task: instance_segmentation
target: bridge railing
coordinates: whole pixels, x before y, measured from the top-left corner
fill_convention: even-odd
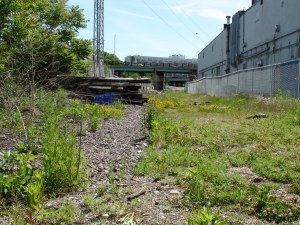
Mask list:
[[[156,63],[143,62],[139,63],[125,63],[126,66],[141,67],[155,67],[172,68],[188,68],[197,69],[197,66],[199,65],[192,63]]]

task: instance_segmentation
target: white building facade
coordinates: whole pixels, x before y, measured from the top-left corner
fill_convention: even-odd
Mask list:
[[[233,15],[231,23],[224,25],[224,30],[201,51],[198,56],[198,78],[212,77],[216,77],[231,73],[238,71],[262,67],[274,64],[282,63],[300,58],[300,0],[252,0],[252,6],[245,11],[240,11]]]

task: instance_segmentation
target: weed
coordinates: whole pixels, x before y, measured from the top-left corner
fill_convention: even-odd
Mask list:
[[[258,190],[258,194],[252,198],[248,199],[249,205],[249,211],[256,214],[260,217],[265,219],[269,221],[283,222],[284,221],[292,221],[298,218],[300,212],[299,203],[300,201],[298,197],[294,196],[289,196],[285,198],[279,195],[274,194],[270,194],[270,187],[264,186]]]
[[[288,192],[291,193],[296,194],[300,196],[300,184],[299,183],[296,183],[292,184],[290,187],[289,185]]]
[[[11,224],[23,225],[27,225],[28,223],[26,219],[26,215],[25,210],[23,206],[19,204],[15,204],[8,210],[9,212],[9,217]]]
[[[0,195],[4,197],[11,197],[15,196],[22,199],[27,195],[26,186],[32,182],[34,178],[33,173],[34,171],[30,163],[31,163],[37,159],[37,156],[31,155],[30,153],[26,154],[24,153],[0,152]]]
[[[85,211],[88,212],[95,212],[99,202],[95,200],[94,196],[93,196],[89,194],[88,194],[84,196],[83,203],[85,207]]]
[[[134,200],[133,198],[130,202],[130,204],[131,208],[135,208],[139,206],[141,203],[140,199],[136,198]]]
[[[101,186],[100,186],[96,188],[96,192],[99,197],[103,196],[104,194],[108,189],[109,188],[105,185]]]
[[[34,220],[34,214],[39,211],[42,207],[43,201],[43,186],[44,184],[42,172],[39,170],[35,170],[33,176],[34,177],[34,181],[28,185],[27,184],[26,191],[27,194],[26,197],[27,212],[28,222],[29,220],[32,224]]]
[[[77,141],[74,134],[68,132],[66,124],[58,118],[60,117],[55,116],[48,120],[48,129],[44,132],[44,136],[42,140],[43,152],[45,156],[42,160],[42,164],[44,169],[45,177],[45,188],[50,192],[66,191],[82,185],[82,178],[86,176],[85,163],[83,159],[82,161],[78,152],[83,150],[77,148]],[[79,161],[81,165],[78,166]]]
[[[46,210],[41,212],[36,216],[35,221],[39,224],[52,224],[74,224],[81,221],[82,219],[82,215],[78,208],[73,204],[69,202],[65,202],[67,203],[63,203],[61,207],[57,210],[51,209]]]
[[[137,223],[136,219],[134,217],[134,213],[130,214],[128,214],[124,217],[119,220],[124,223],[122,224],[124,225],[136,225]]]
[[[158,115],[158,111],[154,108],[150,108],[145,115],[143,123],[144,128],[151,130],[153,128],[152,123],[157,117]]]
[[[219,216],[220,217],[218,213],[213,213],[211,208],[209,207],[204,207],[200,210],[193,210],[193,212],[191,216],[187,218],[188,225],[226,225],[226,223],[219,220]]]

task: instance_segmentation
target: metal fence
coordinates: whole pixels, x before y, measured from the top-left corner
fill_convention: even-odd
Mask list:
[[[300,94],[300,59],[297,59],[280,64],[276,64],[268,66],[239,71],[218,77],[208,77],[186,83],[186,91],[189,93],[202,93],[210,95],[218,95],[222,96],[243,93],[256,96],[262,96],[269,97],[274,95],[279,89],[284,94],[294,97],[299,98]]]

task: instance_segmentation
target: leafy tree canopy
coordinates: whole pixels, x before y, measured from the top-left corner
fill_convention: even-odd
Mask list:
[[[122,65],[125,63],[119,59],[115,54],[111,54],[111,53],[104,52],[104,63],[107,65]]]
[[[63,74],[74,74],[85,73],[88,66],[87,58],[92,53],[92,46],[90,41],[77,38],[78,30],[86,27],[86,22],[82,10],[77,6],[67,6],[67,0],[0,0],[0,73],[4,76],[11,76],[15,79],[25,80],[24,79],[40,81],[52,75]]]

